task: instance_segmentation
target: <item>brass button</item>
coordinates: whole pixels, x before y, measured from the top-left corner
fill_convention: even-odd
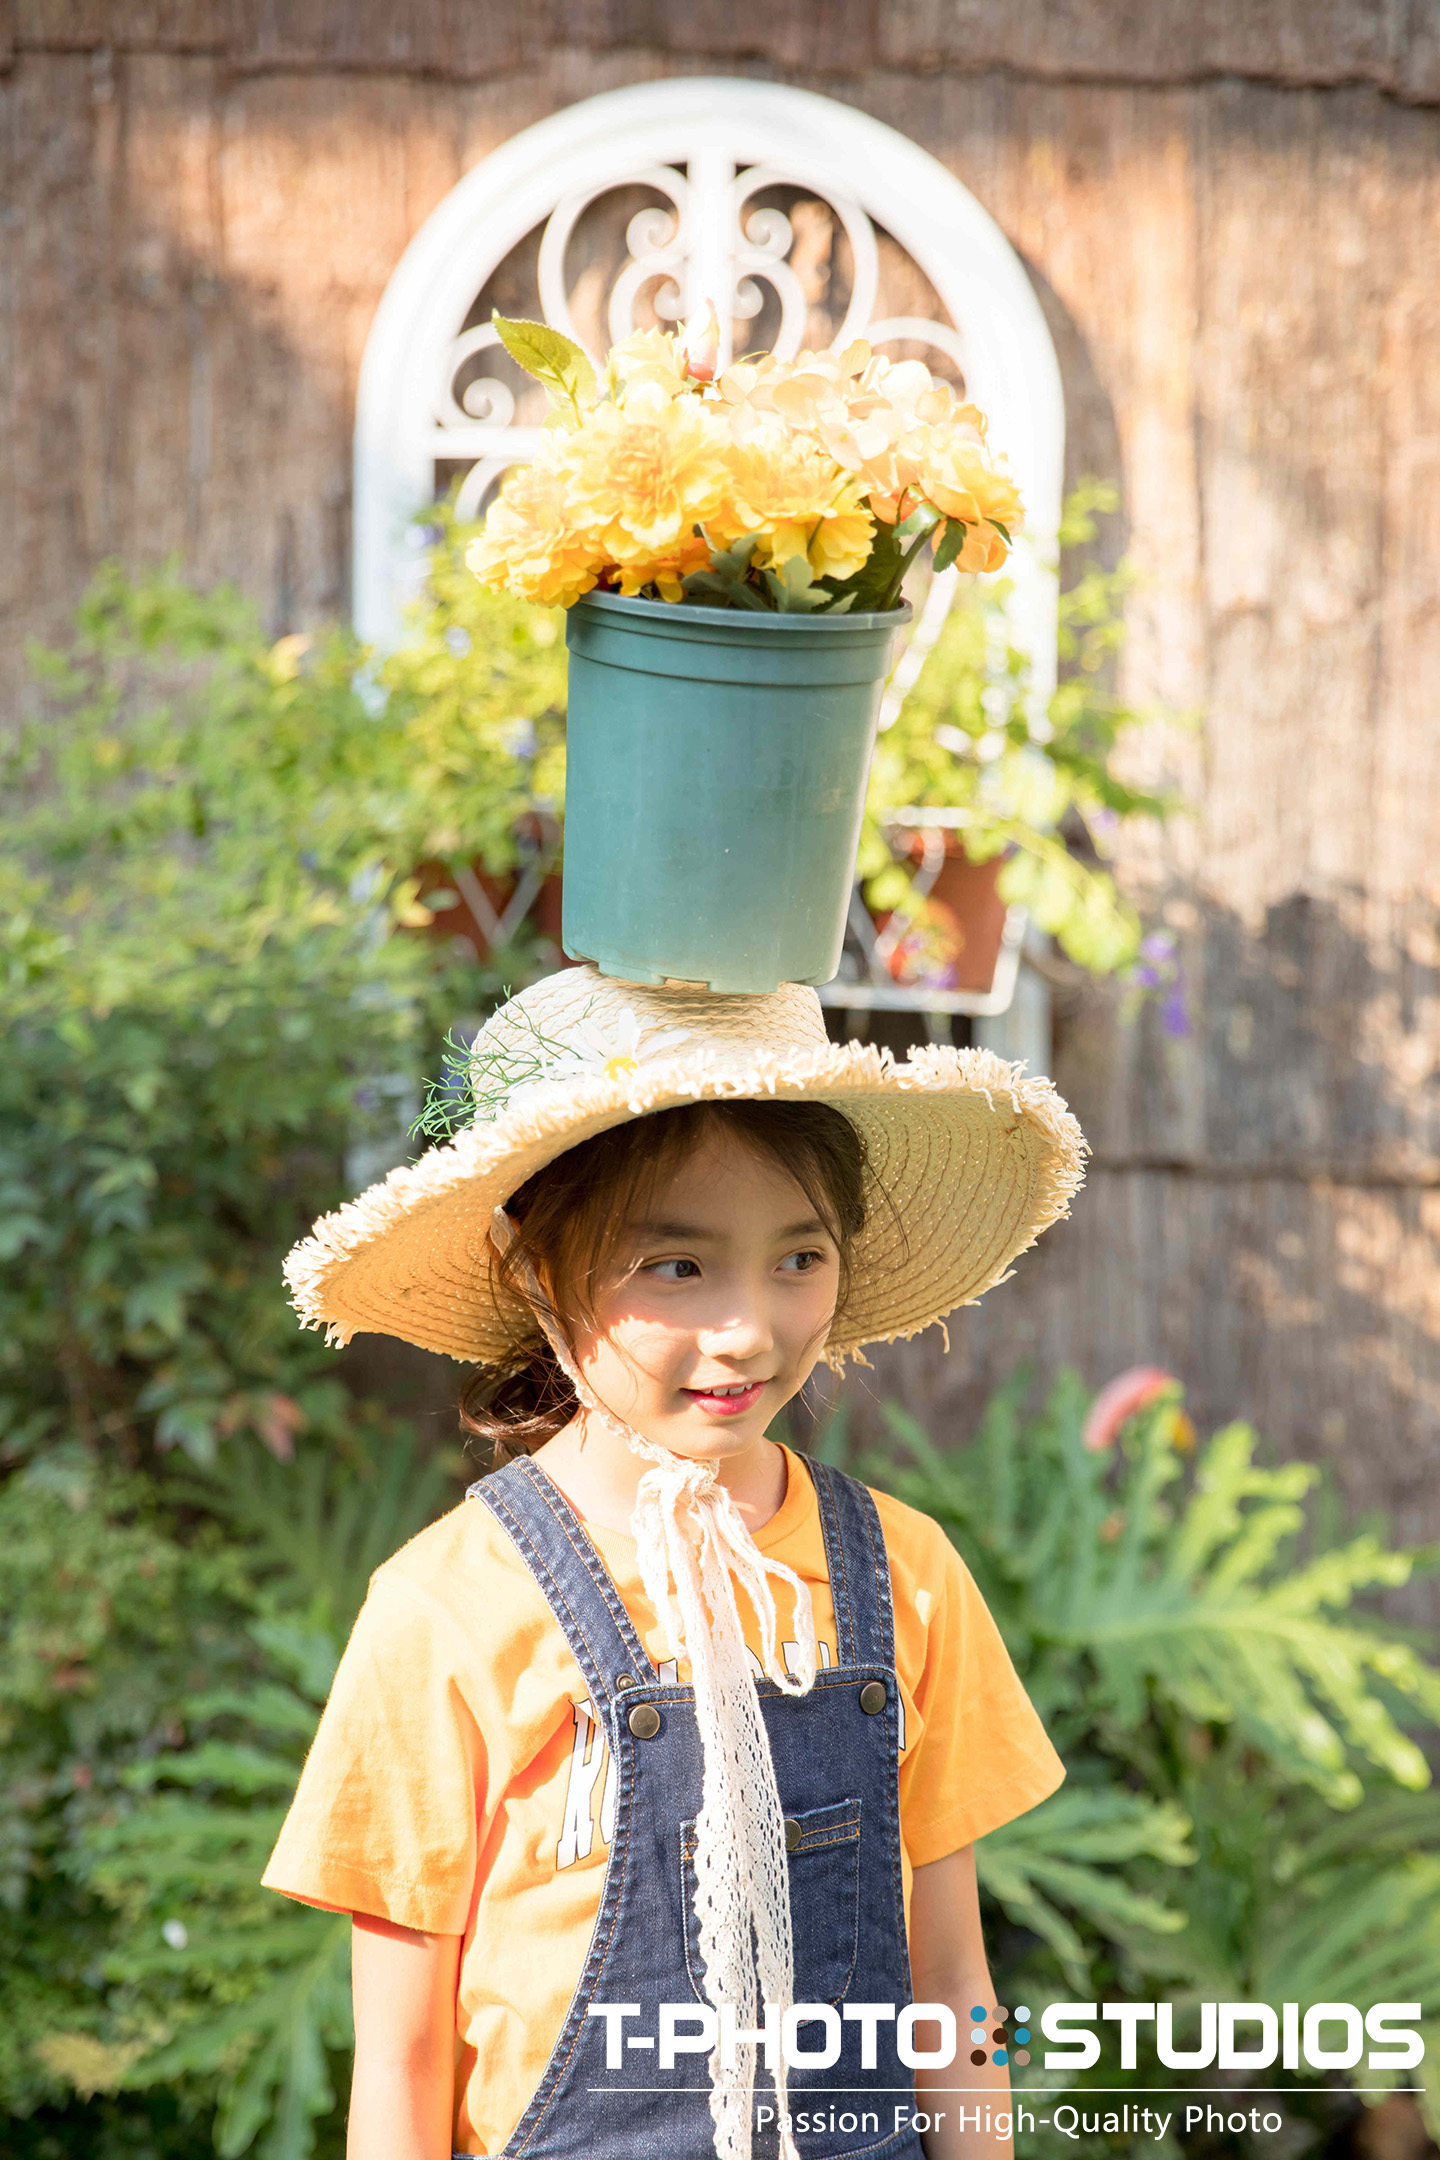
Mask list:
[[[798,1850],[802,1840],[802,1829],[800,1823],[794,1819],[786,1818],[784,1824],[784,1833],[787,1852],[792,1853]]]
[[[878,1715],[885,1709],[888,1699],[886,1686],[883,1682],[876,1680],[864,1684],[859,1693],[859,1700],[862,1710],[868,1715]]]
[[[659,1711],[653,1704],[641,1703],[631,1710],[627,1720],[630,1732],[638,1739],[647,1740],[654,1738],[660,1732],[661,1720]]]
[[[634,1676],[628,1673],[623,1673],[615,1677],[614,1688],[617,1693],[634,1688],[640,1684]]]

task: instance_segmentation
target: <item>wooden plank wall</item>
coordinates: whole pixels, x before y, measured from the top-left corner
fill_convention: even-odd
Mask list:
[[[1056,1069],[1096,1148],[1088,1194],[1008,1287],[959,1321],[948,1360],[931,1341],[884,1353],[860,1396],[898,1393],[959,1439],[983,1390],[1022,1354],[1102,1379],[1126,1362],[1159,1359],[1185,1376],[1201,1419],[1252,1415],[1283,1450],[1329,1460],[1355,1505],[1387,1505],[1408,1537],[1440,1535],[1440,1111],[1440,740],[1433,685],[1440,680],[1440,299],[1440,13],[1433,0],[1158,0],[1146,9],[973,0],[689,0],[494,1],[0,0],[0,443],[0,676],[18,696],[20,640],[55,629],[95,560],[180,553],[196,575],[238,577],[277,632],[345,606],[352,394],[371,314],[409,236],[469,165],[522,126],[586,94],[683,70],[791,80],[862,106],[926,145],[977,193],[1025,257],[1052,321],[1068,384],[1071,472],[1113,472],[1123,484],[1123,541],[1141,571],[1124,668],[1131,694],[1203,717],[1155,738],[1153,762],[1189,789],[1197,815],[1129,869],[1181,938],[1195,1033],[1178,1044],[1090,989],[1060,991]]]

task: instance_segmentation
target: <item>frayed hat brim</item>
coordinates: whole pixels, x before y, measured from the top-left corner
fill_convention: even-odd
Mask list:
[[[1084,1136],[1052,1085],[985,1051],[921,1046],[901,1065],[872,1045],[749,1041],[740,1057],[660,1060],[613,1079],[600,1074],[544,1090],[405,1166],[321,1221],[288,1258],[284,1271],[299,1315],[338,1345],[365,1331],[390,1334],[429,1350],[498,1368],[515,1362],[535,1333],[530,1311],[495,1282],[489,1230],[493,1210],[553,1158],[616,1124],[674,1106],[708,1100],[768,1097],[826,1102],[851,1120],[865,1139],[872,1205],[852,1254],[851,1289],[826,1346],[832,1363],[875,1343],[913,1336],[1002,1281],[1014,1259],[1065,1213],[1083,1180]]]

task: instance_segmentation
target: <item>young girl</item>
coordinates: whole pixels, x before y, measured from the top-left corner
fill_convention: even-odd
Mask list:
[[[765,1437],[816,1364],[925,1327],[995,1283],[1077,1189],[1083,1141],[1055,1092],[984,1053],[924,1048],[902,1067],[869,1046],[829,1044],[815,994],[792,985],[753,999],[620,984],[580,967],[532,986],[491,1019],[472,1054],[473,1125],[319,1225],[287,1269],[301,1314],[339,1340],[369,1328],[476,1361],[465,1417],[506,1463],[375,1574],[265,1880],[288,1895],[352,1914],[356,2045],[349,2160],[441,2160],[453,2152],[619,2160],[772,2154],[940,2160],[1008,2151],[1007,2080],[979,1924],[972,1843],[1048,1795],[1063,1775],[968,1573],[933,1522]]]

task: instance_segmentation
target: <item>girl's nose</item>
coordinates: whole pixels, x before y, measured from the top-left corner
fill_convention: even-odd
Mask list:
[[[707,1355],[747,1362],[768,1353],[774,1346],[773,1334],[763,1310],[745,1307],[733,1310],[722,1320],[718,1320],[698,1331],[698,1347]]]

